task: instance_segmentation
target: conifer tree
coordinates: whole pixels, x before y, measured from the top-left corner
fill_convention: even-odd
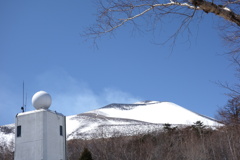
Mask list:
[[[92,157],[91,152],[86,148],[84,148],[84,151],[83,151],[79,160],[93,160]]]

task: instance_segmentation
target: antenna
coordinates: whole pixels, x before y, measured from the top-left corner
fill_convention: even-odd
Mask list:
[[[25,109],[23,110],[27,111],[26,107],[27,103],[27,91],[26,93],[25,104],[24,105]]]
[[[23,99],[23,104],[21,108],[22,112],[24,112],[26,107],[24,101],[24,80],[23,83],[23,97],[22,101]]]

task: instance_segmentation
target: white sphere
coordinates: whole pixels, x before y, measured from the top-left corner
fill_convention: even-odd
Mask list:
[[[42,91],[38,91],[40,92],[35,93],[32,98],[32,104],[35,108],[35,109],[39,110],[37,109],[48,109],[50,106],[52,102],[52,100],[50,94],[46,93],[48,92]]]

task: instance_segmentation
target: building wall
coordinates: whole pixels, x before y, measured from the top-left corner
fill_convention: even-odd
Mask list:
[[[14,159],[17,160],[56,160],[65,160],[66,154],[66,139],[65,126],[66,128],[65,121],[65,117],[61,114],[48,110],[40,109],[42,110],[37,110],[29,112],[21,113],[16,116],[16,132],[17,130],[17,126],[21,126],[21,136],[19,137],[15,136],[15,152]],[[60,133],[60,126],[62,126],[63,134],[61,137]]]

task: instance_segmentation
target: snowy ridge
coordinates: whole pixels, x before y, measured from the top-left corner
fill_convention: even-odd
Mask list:
[[[8,125],[0,126],[0,143],[2,144],[6,143],[4,144],[10,145],[13,141],[15,136],[14,132],[15,134],[15,126],[14,124],[10,124]]]
[[[74,139],[88,139],[95,138],[110,137],[118,135],[125,135],[129,136],[138,134],[142,134],[155,131],[161,130],[166,123],[171,124],[174,126],[180,126],[193,125],[195,122],[200,121],[205,125],[211,126],[215,127],[221,125],[215,120],[191,111],[184,108],[176,104],[169,102],[147,101],[143,101],[132,104],[110,104],[104,107],[91,111],[84,113],[79,114],[66,117],[66,124],[67,140]],[[9,143],[14,140],[14,124],[10,124],[12,125],[0,126],[0,142],[4,142]]]
[[[71,128],[72,124],[78,123],[78,127],[73,130],[68,129],[68,139],[81,138],[85,139],[101,137],[110,137],[116,134],[132,135],[145,133],[154,131],[162,129],[163,125],[167,123],[177,126],[181,125],[184,126],[189,125],[193,125],[197,121],[201,121],[205,125],[212,126],[216,126],[220,125],[217,121],[211,118],[206,117],[199,114],[186,109],[176,104],[169,102],[148,101],[145,101],[132,104],[110,104],[104,107],[91,111],[71,117],[67,121],[67,127]]]
[[[178,124],[191,125],[195,122],[197,121],[201,121],[206,125],[217,125],[216,121],[212,119],[193,112],[173,103],[169,102],[157,102],[155,101],[151,103],[146,103],[124,104],[112,104],[105,107],[101,108],[100,109],[88,112],[89,113],[94,113],[103,115],[107,117],[113,117],[131,119],[142,121],[150,123],[162,124],[166,123],[173,124]]]
[[[133,133],[140,132],[139,128],[146,125],[145,130],[150,129],[149,126],[158,126],[157,124],[153,124],[145,122],[130,119],[118,118],[110,117],[106,117],[103,115],[98,114],[94,113],[84,113],[75,116],[71,116],[69,119],[67,116],[67,139],[72,139],[77,138],[88,139],[100,137],[110,137],[114,134],[119,133],[124,133],[124,135],[133,135]],[[77,124],[78,122],[78,127],[75,127],[73,131],[71,129],[73,125]]]

